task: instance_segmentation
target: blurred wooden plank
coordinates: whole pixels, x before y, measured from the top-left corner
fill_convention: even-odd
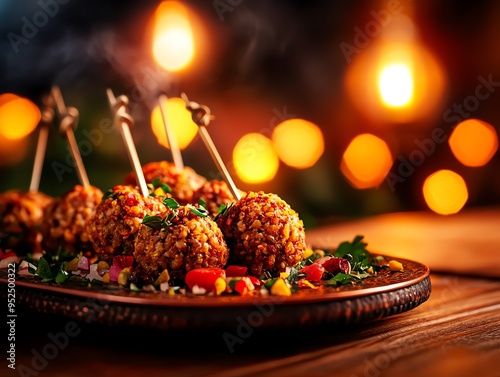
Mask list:
[[[364,235],[369,248],[374,252],[415,260],[428,265],[432,271],[441,271],[480,276],[500,277],[500,208],[484,208],[464,211],[454,215],[444,216],[428,212],[405,212],[386,214],[344,223],[318,227],[313,229],[306,230],[306,238],[309,244],[319,247],[336,247],[341,241],[352,240],[355,235]]]

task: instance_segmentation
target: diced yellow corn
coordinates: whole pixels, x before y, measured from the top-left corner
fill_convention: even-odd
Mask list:
[[[389,269],[392,271],[402,271],[404,270],[403,265],[399,262],[394,260],[390,260],[392,261],[389,261]]]
[[[155,196],[160,197],[165,196],[165,194],[164,190],[160,187],[159,187],[154,190],[154,192]]]
[[[225,279],[224,279],[220,277],[218,278],[217,278],[214,284],[217,296],[218,295],[219,295],[226,290],[227,285]]]
[[[280,278],[285,279],[287,279],[289,277],[290,273],[288,272],[280,272]]]
[[[159,285],[159,284],[168,282],[170,279],[170,275],[169,277],[168,269],[167,271],[166,269],[162,271],[158,277],[155,282],[155,285]]]
[[[301,280],[301,283],[306,286],[312,289],[318,289],[319,287],[313,284],[309,281],[305,279]]]
[[[304,251],[303,259],[307,259],[309,257],[313,254],[313,252],[312,248],[306,248],[305,253]]]
[[[102,277],[102,282],[105,283],[109,283],[110,281],[110,277],[109,272],[105,272]]]
[[[77,271],[78,269],[78,267],[79,257],[76,257],[70,261],[65,267],[65,271],[69,272],[73,271]]]
[[[122,285],[126,285],[131,274],[131,271],[129,267],[125,267],[127,268],[123,268],[120,272],[117,280],[118,284]]]
[[[278,278],[271,287],[270,291],[272,295],[283,296],[291,296],[291,290],[290,288],[284,279],[280,278]]]

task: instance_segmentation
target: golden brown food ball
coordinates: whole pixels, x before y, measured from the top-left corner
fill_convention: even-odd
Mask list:
[[[193,203],[199,203],[201,199],[205,204],[206,208],[211,216],[215,217],[217,214],[221,206],[226,206],[232,203],[236,200],[233,195],[225,181],[220,181],[215,179],[213,180],[207,181],[204,185],[194,192],[193,199]]]
[[[97,206],[94,218],[90,225],[90,238],[96,254],[103,259],[109,259],[115,255],[132,255],[134,250],[134,237],[142,226],[142,220],[145,215],[158,215],[166,211],[166,207],[159,198],[151,196],[144,197],[137,189],[130,186],[122,185],[118,185],[107,191],[99,205]]]
[[[258,192],[247,192],[245,196],[238,200],[223,213],[215,219],[223,233],[230,251],[230,263],[246,266],[256,277],[267,271],[275,276],[293,266],[301,260],[306,249],[305,233],[303,223],[296,212],[284,201],[277,194]]]
[[[33,191],[23,192],[19,190],[10,190],[0,194],[0,248],[5,249],[10,249],[20,254],[25,254],[29,252],[40,252],[43,250],[42,243],[42,233],[41,228],[44,218],[44,210],[53,200],[53,198],[41,192],[37,192]]]
[[[146,182],[151,184],[155,179],[159,179],[160,183],[166,183],[171,189],[172,197],[180,204],[184,205],[189,203],[193,203],[193,193],[206,182],[206,179],[202,176],[196,173],[192,168],[185,166],[183,170],[179,171],[175,165],[176,164],[166,161],[158,161],[145,164],[142,168]],[[131,171],[124,180],[123,184],[135,186],[136,182],[135,175]]]
[[[45,208],[44,215],[45,218],[42,226],[43,238],[43,246],[48,253],[55,253],[60,249],[67,252],[76,253],[82,252],[86,254],[93,254],[93,249],[90,239],[90,234],[88,227],[93,220],[96,208],[102,200],[103,192],[98,188],[94,186],[85,187],[81,185],[75,185],[73,188],[55,199],[50,205]]]
[[[172,280],[182,280],[188,271],[195,268],[208,267],[222,268],[226,265],[229,255],[228,249],[222,233],[215,221],[209,216],[201,216],[191,211],[194,206],[186,205],[170,211],[166,218],[168,225],[160,228],[141,227],[135,240],[134,256],[139,268],[154,278],[166,269]]]

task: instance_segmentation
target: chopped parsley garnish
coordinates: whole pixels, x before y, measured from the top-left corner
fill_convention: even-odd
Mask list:
[[[187,205],[187,206],[190,210],[193,213],[198,216],[203,217],[207,217],[209,213],[208,212],[206,208],[202,207],[197,207],[190,204]]]
[[[152,215],[145,214],[144,219],[143,217],[142,224],[143,224],[153,229],[159,229],[166,228],[170,225],[166,222],[166,220],[159,216],[150,216]]]

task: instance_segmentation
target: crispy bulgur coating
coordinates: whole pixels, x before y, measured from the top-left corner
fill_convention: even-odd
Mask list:
[[[42,245],[42,233],[41,229],[44,219],[44,210],[53,200],[53,198],[41,192],[23,192],[19,190],[10,190],[0,195],[0,248],[5,249],[11,249],[22,254],[29,252],[40,252],[43,250]]]
[[[183,170],[179,171],[175,165],[176,164],[166,161],[159,161],[145,164],[142,168],[146,182],[151,183],[154,179],[159,179],[161,183],[167,184],[172,190],[172,197],[182,205],[193,203],[193,193],[206,182],[206,179],[202,176],[196,173],[192,168],[185,166]],[[136,185],[135,176],[131,171],[124,180],[124,184],[129,185]]]
[[[175,281],[184,279],[187,272],[191,269],[205,267],[215,267],[222,268],[226,265],[229,255],[227,246],[221,231],[216,223],[210,216],[202,217],[193,213],[187,206],[182,206],[175,210],[178,214],[171,219],[169,227],[158,229],[153,229],[145,226],[140,229],[135,240],[135,246],[134,257],[139,267],[154,278],[164,270],[168,270],[171,280]]]
[[[103,194],[101,190],[94,186],[85,187],[80,185],[75,185],[73,188],[55,199],[50,205],[45,208],[44,215],[45,218],[42,227],[44,249],[49,253],[55,253],[60,248],[65,251],[72,253],[76,253],[83,252],[87,254],[93,254],[93,249],[90,239],[90,233],[88,227],[93,220],[96,208],[101,201]]]
[[[144,197],[137,189],[130,186],[122,185],[117,185],[107,192],[98,206],[97,206],[94,218],[90,225],[90,238],[96,254],[103,259],[110,259],[115,255],[132,255],[134,250],[134,239],[138,231],[143,227],[142,220],[146,214],[153,216],[163,213],[167,210],[161,199],[153,196]]]
[[[234,204],[223,214],[215,219],[223,233],[230,251],[230,263],[247,266],[254,276],[259,276],[266,271],[275,276],[296,264],[301,260],[306,249],[305,233],[303,223],[296,212],[283,200],[278,195],[260,192],[249,192]]]
[[[203,200],[206,204],[206,208],[211,216],[215,217],[216,216],[221,205],[228,205],[236,201],[231,191],[225,181],[220,181],[215,179],[213,180],[207,181],[204,185],[194,192],[193,199],[193,203],[199,203],[200,200]]]

